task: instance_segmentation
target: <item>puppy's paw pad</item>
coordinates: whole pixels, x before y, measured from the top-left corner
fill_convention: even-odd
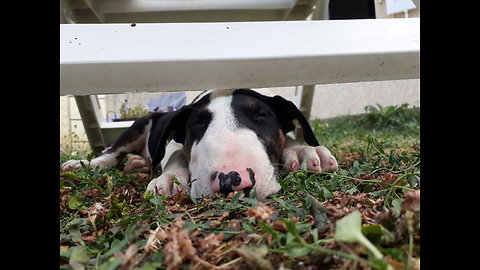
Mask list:
[[[129,157],[124,166],[124,172],[128,173],[133,172],[146,172],[150,171],[151,167],[149,162],[145,159],[142,157],[138,155],[134,155],[134,156]]]

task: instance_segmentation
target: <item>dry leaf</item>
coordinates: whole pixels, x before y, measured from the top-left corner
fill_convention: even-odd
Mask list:
[[[405,193],[405,195],[404,199],[401,204],[401,209],[402,213],[407,211],[418,212],[420,211],[420,191],[418,190],[416,191],[409,191]]]
[[[124,269],[129,269],[137,263],[135,259],[135,255],[137,254],[138,250],[137,246],[135,244],[131,244],[127,249],[123,257],[124,258],[121,264],[123,270]]]
[[[266,221],[269,220],[270,217],[274,211],[274,208],[266,206],[265,204],[261,203],[256,207],[254,207],[247,210],[246,213],[251,219]]]
[[[156,227],[158,228],[154,231],[150,230],[150,235],[148,238],[144,248],[146,252],[154,251],[158,250],[157,244],[158,246],[158,244],[166,239],[168,235],[167,234],[164,230],[159,227]]]
[[[245,261],[251,268],[251,269],[260,270],[272,270],[273,268],[270,262],[264,258],[265,256],[268,252],[268,248],[264,246],[260,247],[249,247],[246,246],[239,248],[236,250],[237,252]]]
[[[229,212],[223,212],[223,213],[220,217],[219,216],[217,220],[211,222],[210,227],[219,227],[223,221],[225,219],[229,216]]]
[[[222,243],[224,235],[223,233],[218,234],[212,233],[206,237],[202,239],[199,239],[200,248],[202,251],[209,252],[213,250],[219,246]]]
[[[285,223],[279,220],[275,220],[272,225],[272,228],[277,231],[282,232],[287,232],[287,227]]]
[[[245,193],[241,190],[240,191],[236,191],[232,192],[229,193],[226,198],[229,200],[232,200],[235,195],[239,192],[241,192],[239,199],[243,198],[245,197]]]
[[[393,184],[398,178],[398,176],[394,174],[390,173],[387,173],[382,176],[383,181],[388,183]]]
[[[97,217],[101,217],[105,216],[106,212],[106,211],[102,204],[97,202],[90,207],[88,208],[87,212],[88,216],[87,221],[91,223],[92,224],[94,224]]]
[[[177,228],[173,228],[169,233],[167,239],[169,240],[163,249],[163,251],[166,255],[164,263],[167,265],[167,270],[175,270],[179,269],[183,262],[194,257],[196,253],[196,250],[193,246],[187,230],[182,230],[177,233]]]

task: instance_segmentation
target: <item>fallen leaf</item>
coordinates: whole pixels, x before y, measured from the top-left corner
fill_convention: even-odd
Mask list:
[[[257,207],[249,208],[246,212],[247,215],[252,219],[265,221],[269,220],[270,217],[274,211],[274,208],[264,205],[266,204],[260,203]]]
[[[103,205],[102,204],[97,202],[90,207],[89,207],[87,211],[88,215],[87,221],[91,223],[89,224],[94,224],[97,217],[101,217],[105,216],[106,212],[106,211]]]
[[[210,227],[219,227],[223,221],[224,220],[229,216],[229,212],[223,212],[223,213],[220,217],[219,216],[217,220],[211,222]]]
[[[405,264],[402,262],[401,262],[389,257],[386,257],[386,259],[391,266],[396,270],[401,270],[405,269]]]
[[[309,200],[311,204],[311,208],[310,209],[315,221],[315,225],[317,228],[319,232],[325,232],[328,228],[329,221],[327,217],[328,209],[324,206],[316,199],[310,195],[308,195],[307,200]]]
[[[247,246],[243,246],[243,247],[236,249],[236,251],[245,261],[252,269],[257,270],[272,270],[273,268],[270,262],[264,258],[267,253],[268,253],[268,249],[266,246],[254,247]]]
[[[144,247],[145,252],[156,251],[158,250],[158,244],[166,239],[167,239],[168,234],[164,230],[159,227],[156,227],[158,228],[154,231],[150,230],[150,234]]]
[[[187,230],[183,230],[177,231],[177,228],[174,228],[169,231],[168,238],[167,236],[168,241],[162,251],[167,254],[166,255],[164,263],[167,265],[167,270],[175,270],[179,269],[183,262],[189,259],[193,259],[196,254],[196,250],[193,246]]]
[[[218,234],[212,233],[207,236],[207,237],[200,239],[199,238],[200,249],[205,252],[209,252],[213,250],[219,246],[222,243],[224,235],[223,233]]]
[[[131,244],[127,249],[124,254],[123,260],[121,264],[123,270],[124,268],[131,269],[128,267],[132,266],[136,264],[135,255],[137,254],[138,250],[137,246],[135,244]]]
[[[102,191],[98,189],[92,188],[94,189],[87,189],[83,191],[83,195],[87,197],[93,198],[98,197],[102,194]]]
[[[237,197],[236,201],[237,200],[245,197],[245,193],[242,191],[233,191],[235,192],[230,192],[227,196],[226,198],[229,200],[232,200],[236,195]]]
[[[416,191],[409,191],[405,193],[404,199],[401,203],[401,212],[403,213],[407,211],[418,212],[420,211],[420,191],[418,190]]]
[[[67,209],[68,203],[70,197],[69,194],[70,190],[65,188],[61,189],[60,190],[60,210],[62,211]]]
[[[387,173],[382,176],[382,180],[385,182],[392,184],[398,179],[398,176],[394,174],[390,173]]]
[[[283,222],[279,220],[275,220],[272,225],[272,228],[277,231],[282,232],[287,232],[287,225]]]

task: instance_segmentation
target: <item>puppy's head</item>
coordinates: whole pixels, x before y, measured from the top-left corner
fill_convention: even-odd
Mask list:
[[[243,190],[248,192],[255,186],[258,198],[263,198],[280,190],[280,186],[276,180],[275,172],[280,162],[285,141],[285,134],[295,129],[294,120],[298,121],[303,128],[305,141],[310,145],[317,147],[318,143],[307,121],[293,103],[279,96],[268,97],[248,89],[237,90],[220,90],[214,91],[194,103],[163,117],[154,127],[164,129],[156,133],[158,137],[150,148],[154,164],[158,163],[164,156],[166,139],[171,138],[184,145],[184,151],[188,161],[192,181],[191,196],[195,198],[205,195],[219,192],[227,194],[233,191]]]

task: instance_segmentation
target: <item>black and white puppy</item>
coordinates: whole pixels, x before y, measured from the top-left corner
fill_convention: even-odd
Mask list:
[[[280,191],[280,186],[276,179],[276,172],[281,164],[290,171],[298,170],[305,161],[308,170],[329,172],[337,169],[337,161],[328,149],[319,145],[306,119],[293,103],[279,96],[269,97],[248,89],[215,90],[203,95],[190,104],[172,112],[155,112],[136,120],[133,125],[124,132],[111,147],[101,155],[90,161],[89,167],[114,167],[127,153],[134,153],[125,164],[125,171],[148,171],[152,167],[161,171],[161,175],[150,182],[147,189],[160,194],[174,195],[178,193],[189,193],[194,198],[219,192],[227,194],[233,191],[243,190],[247,193],[255,186],[258,199]],[[295,120],[303,127],[303,139],[308,145],[301,145],[286,134],[295,129]],[[71,160],[64,163],[61,167],[63,171],[81,169],[80,160]]]

